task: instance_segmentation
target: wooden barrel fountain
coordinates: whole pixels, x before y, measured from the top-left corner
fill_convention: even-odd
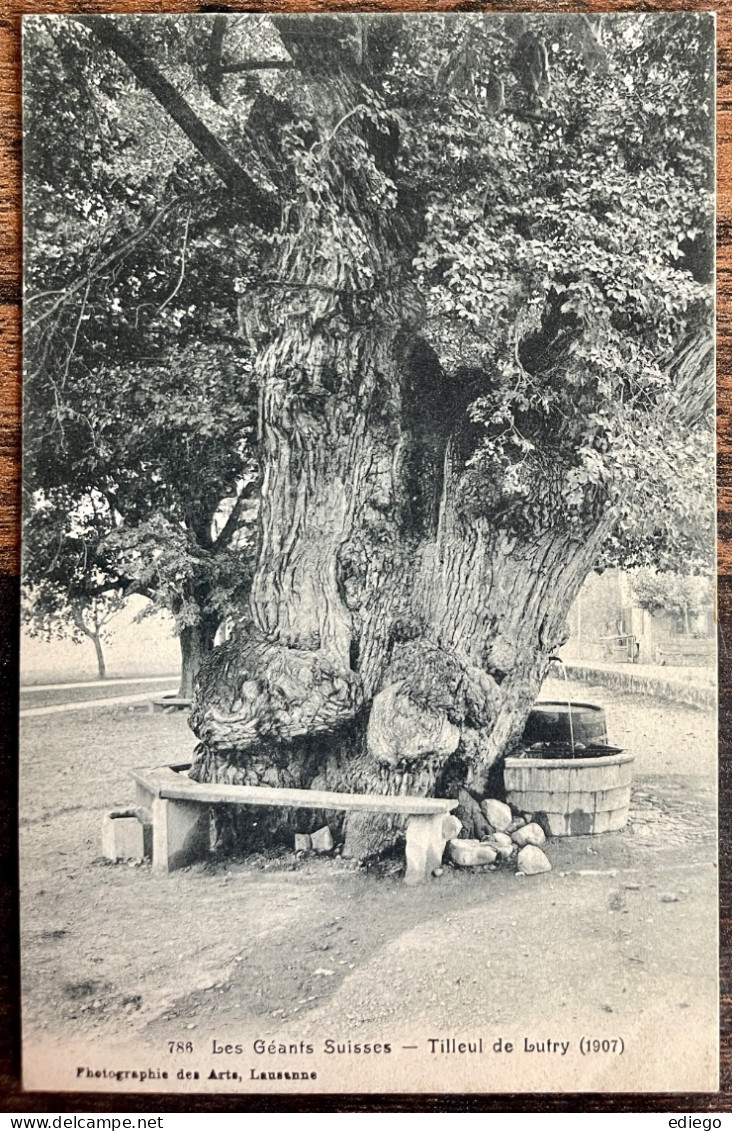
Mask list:
[[[608,747],[597,746],[590,752],[575,751],[575,756],[554,756],[547,751],[539,757],[521,756],[505,758],[504,779],[507,801],[520,810],[543,818],[547,832],[555,836],[585,835],[620,830],[626,825],[630,805],[633,753]],[[585,757],[576,755],[590,753]]]
[[[523,746],[530,746],[536,742],[560,744],[580,743],[586,745],[607,744],[607,735],[605,711],[602,707],[591,703],[560,701],[540,701],[535,704],[529,715],[524,732],[522,742]]]
[[[630,802],[633,754],[607,745],[605,711],[595,704],[560,702],[538,702],[533,709],[526,725],[519,754],[506,758],[504,765],[504,783],[508,802],[523,812],[529,812],[542,819],[548,833],[555,836],[585,835],[621,830],[627,821]]]

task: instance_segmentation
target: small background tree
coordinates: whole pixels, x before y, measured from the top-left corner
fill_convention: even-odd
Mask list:
[[[81,643],[87,638],[94,647],[99,680],[105,680],[107,673],[103,644],[109,641],[112,634],[110,623],[124,607],[126,599],[118,593],[106,593],[97,597],[85,598],[81,596],[75,597],[45,585],[26,593],[23,608],[23,622],[30,636],[48,640],[69,638],[75,643]]]
[[[691,621],[713,603],[713,592],[711,580],[706,576],[687,576],[676,572],[662,573],[647,569],[642,569],[634,572],[631,576],[631,586],[636,603],[643,609],[651,613],[665,612],[677,616],[683,624],[685,633],[690,636],[692,630]]]

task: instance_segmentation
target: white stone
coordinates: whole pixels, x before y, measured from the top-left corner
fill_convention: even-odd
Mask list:
[[[458,837],[463,827],[461,822],[457,817],[452,814],[448,814],[443,818],[442,827],[442,835],[445,841]]]
[[[533,875],[551,871],[552,865],[542,850],[534,845],[527,845],[520,850],[517,861],[518,870],[525,875]]]
[[[325,826],[312,834],[310,838],[311,842],[311,846],[314,851],[318,853],[326,853],[332,851],[334,844],[332,835],[328,826]]]
[[[546,836],[541,826],[536,823],[530,823],[514,831],[511,837],[512,841],[521,848],[527,845],[540,846],[546,842]]]
[[[494,830],[502,832],[506,830],[510,824],[513,818],[512,811],[508,805],[496,799],[488,798],[481,802],[481,809],[486,819]]]
[[[451,839],[448,844],[448,854],[451,861],[459,867],[473,867],[495,863],[497,852],[491,845],[474,840],[464,839]]]
[[[294,845],[295,851],[309,851],[312,847],[312,842],[310,834],[304,834],[296,833],[294,839]]]
[[[510,836],[503,832],[496,832],[490,836],[487,843],[496,849],[499,856],[503,859],[509,859],[514,851],[514,844]]]

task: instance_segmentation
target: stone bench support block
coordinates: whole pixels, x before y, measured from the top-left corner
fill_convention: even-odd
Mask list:
[[[140,781],[136,781],[136,805],[141,809],[147,811],[148,815],[152,812],[153,801],[158,794]]]
[[[441,865],[446,843],[461,829],[461,823],[457,818],[443,813],[427,816],[411,816],[408,821],[406,831],[406,863],[405,884],[412,885],[423,882]]]
[[[152,868],[156,871],[168,872],[189,865],[203,858],[210,850],[210,824],[208,807],[197,803],[155,798],[152,805],[153,835]]]
[[[152,846],[152,831],[149,819],[145,820],[146,814],[137,810],[114,810],[104,815],[102,826],[102,855],[109,860],[142,860],[151,854]]]

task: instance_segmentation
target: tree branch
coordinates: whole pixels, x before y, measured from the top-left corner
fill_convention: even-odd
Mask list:
[[[78,630],[91,639],[94,639],[94,633],[92,633],[84,621],[82,614],[79,608],[75,603],[70,603],[70,609],[73,623]]]
[[[221,79],[222,75],[221,60],[226,23],[226,17],[218,14],[213,20],[208,59],[204,80],[212,98],[217,103],[221,103]]]
[[[234,73],[253,72],[265,70],[277,70],[292,69],[294,65],[291,60],[275,60],[265,61],[250,60],[229,64],[222,64],[219,69],[221,74]]]
[[[127,65],[143,88],[149,92],[176,123],[228,188],[244,196],[243,203],[249,219],[259,227],[270,229],[279,222],[280,212],[279,203],[258,185],[202,120],[176,88],[143,54],[132,40],[118,29],[114,17],[78,16],[77,19],[87,27],[99,42],[112,51]]]
[[[714,370],[715,343],[712,335],[699,332],[685,340],[674,356],[670,368],[678,405],[673,415],[687,427],[695,427],[705,420],[709,421],[713,420],[714,399],[715,395]]]
[[[224,525],[213,543],[213,549],[220,549],[228,546],[238,525],[240,515],[243,502],[253,497],[260,487],[259,479],[255,479],[246,485],[237,497],[236,501]]]
[[[51,316],[71,297],[89,283],[107,267],[122,259],[150,234],[157,225],[171,210],[180,206],[183,201],[175,201],[161,209],[156,215],[151,222],[128,239],[118,248],[106,256],[94,267],[90,268],[89,272],[65,289],[57,292],[59,296],[53,304],[42,314],[27,323],[27,328],[32,329]],[[29,304],[53,292],[44,293],[29,297],[25,302]]]
[[[158,308],[155,313],[156,318],[175,297],[181,288],[185,276],[186,256],[187,246],[191,215],[190,209],[186,217],[181,254],[181,261],[179,277],[173,290]]]

